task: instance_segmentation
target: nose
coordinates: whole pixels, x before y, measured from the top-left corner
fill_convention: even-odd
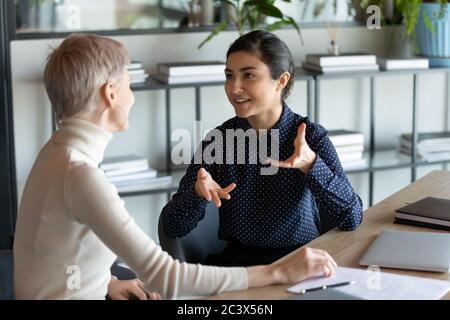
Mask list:
[[[232,83],[232,92],[236,94],[242,93],[244,90],[242,86],[242,82],[238,79],[235,79]]]

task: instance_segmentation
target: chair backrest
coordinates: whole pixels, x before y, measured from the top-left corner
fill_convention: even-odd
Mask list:
[[[13,251],[5,251],[1,250],[0,253],[0,300],[14,300],[13,285]]]
[[[187,235],[181,238],[173,239],[167,237],[164,232],[161,218],[159,219],[158,230],[160,244],[163,250],[167,252],[173,257],[183,262],[196,263],[204,264],[206,257],[210,254],[219,253],[223,251],[226,246],[226,242],[221,240],[218,238],[219,216],[219,212],[213,203],[209,203],[206,208],[205,213],[205,217],[199,223],[196,228]]]

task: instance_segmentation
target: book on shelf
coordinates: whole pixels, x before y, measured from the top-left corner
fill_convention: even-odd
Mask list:
[[[351,144],[353,145],[348,145],[336,146],[335,148],[337,153],[340,154],[356,152],[363,152],[364,150],[364,145],[362,144]]]
[[[132,61],[127,67],[128,70],[141,69],[143,68],[143,66],[141,62],[137,61]]]
[[[341,164],[344,170],[348,171],[349,170],[363,169],[368,167],[367,159],[362,158],[357,160],[347,161],[341,162]]]
[[[130,83],[132,84],[145,83],[149,75],[147,74],[140,76],[134,76],[130,78]]]
[[[406,58],[399,58],[391,57],[393,58],[385,57],[377,57],[377,62],[380,66],[381,69],[386,70],[404,70],[425,69],[429,69],[429,59],[420,57]]]
[[[195,75],[218,74],[223,74],[226,66],[224,62],[220,61],[201,61],[197,62],[186,62],[164,63],[158,63],[158,72],[170,76],[188,76]]]
[[[146,75],[146,71],[143,69],[136,69],[132,70],[129,70],[128,73],[130,76],[131,77],[135,76],[139,76]]]
[[[317,66],[322,67],[352,66],[361,66],[376,65],[376,56],[373,54],[361,53],[355,52],[357,53],[346,53],[338,55],[318,54],[310,54],[306,55],[306,63]]]
[[[147,179],[154,178],[157,176],[157,171],[152,168],[149,168],[148,170],[142,171],[125,174],[112,176],[107,177],[108,181],[114,183],[118,182],[135,181]]]
[[[338,154],[339,159],[341,162],[341,163],[345,162],[354,161],[358,160],[363,159],[363,152],[351,152],[347,153]]]
[[[352,145],[364,145],[364,136],[362,133],[354,131],[344,130],[329,130],[328,135],[331,141],[335,147],[336,148],[343,146]]]
[[[109,157],[105,158],[101,164],[100,164],[99,168],[104,171],[121,169],[125,168],[134,167],[139,167],[148,166],[148,159],[134,155],[125,155],[123,156]]]
[[[154,78],[165,83],[172,84],[194,83],[205,82],[225,82],[225,75],[222,71],[222,73],[214,74],[191,75],[183,76],[170,76],[160,73],[153,75]]]
[[[425,145],[426,144],[446,143],[450,143],[450,131],[444,131],[442,132],[436,132],[418,133],[418,142]],[[412,141],[412,134],[402,134],[400,139],[407,141]]]
[[[428,197],[403,207],[396,210],[395,218],[397,223],[410,224],[416,225],[419,223],[424,226],[433,227],[445,227],[450,229],[450,200],[433,197]]]
[[[172,175],[158,174],[159,175],[153,178],[133,181],[115,182],[114,184],[119,193],[129,192],[133,192],[146,191],[159,188],[169,187],[172,183]]]
[[[112,177],[124,175],[134,173],[145,171],[151,168],[148,166],[150,165],[146,164],[144,165],[132,166],[109,170],[104,171],[107,178],[108,177]]]
[[[319,72],[326,74],[338,73],[351,72],[364,72],[379,71],[379,67],[377,64],[363,65],[348,65],[332,66],[326,67],[313,64],[309,63],[303,63],[303,68],[307,69],[308,70]]]

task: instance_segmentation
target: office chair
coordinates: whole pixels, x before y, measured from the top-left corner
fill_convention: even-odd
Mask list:
[[[159,218],[158,229],[159,238],[162,249],[170,254],[174,258],[184,262],[204,264],[206,258],[209,254],[220,253],[225,249],[227,242],[223,241],[218,238],[219,217],[219,211],[212,202],[207,205],[205,212],[205,217],[199,223],[195,229],[185,236],[181,238],[173,239],[167,237],[163,229],[162,218]]]
[[[1,250],[0,253],[0,300],[14,300],[13,285],[13,251],[5,251]]]
[[[227,242],[223,241],[218,238],[219,217],[219,212],[215,205],[211,202],[206,207],[204,219],[200,221],[196,228],[192,230],[189,234],[181,238],[173,239],[166,236],[163,228],[162,217],[159,218],[158,229],[158,235],[162,249],[170,254],[174,258],[184,262],[204,264],[206,257],[210,254],[216,254],[220,253],[225,249]],[[321,235],[334,228],[331,218],[327,216],[321,216]]]

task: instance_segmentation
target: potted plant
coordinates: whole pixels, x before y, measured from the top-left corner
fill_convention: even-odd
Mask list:
[[[246,31],[256,29],[262,26],[266,17],[271,17],[275,18],[275,22],[265,26],[265,29],[269,31],[273,31],[288,25],[293,26],[297,31],[301,39],[300,29],[295,21],[292,17],[283,14],[280,9],[274,5],[275,0],[217,0],[215,1],[227,8],[229,21],[222,21],[198,47],[199,49],[222,31],[228,28],[230,24],[234,25],[242,36]],[[282,0],[285,2],[291,2],[291,0]]]
[[[387,7],[393,8],[392,12],[386,12],[386,10],[382,10],[383,13],[382,22],[386,24],[399,24],[403,23],[409,40],[415,42],[416,46],[416,53],[430,58],[450,58],[450,43],[444,39],[450,39],[450,19],[448,7],[448,0],[364,0],[360,2],[362,8],[366,8],[370,5],[377,5],[384,9]],[[433,65],[431,59],[429,64]]]

